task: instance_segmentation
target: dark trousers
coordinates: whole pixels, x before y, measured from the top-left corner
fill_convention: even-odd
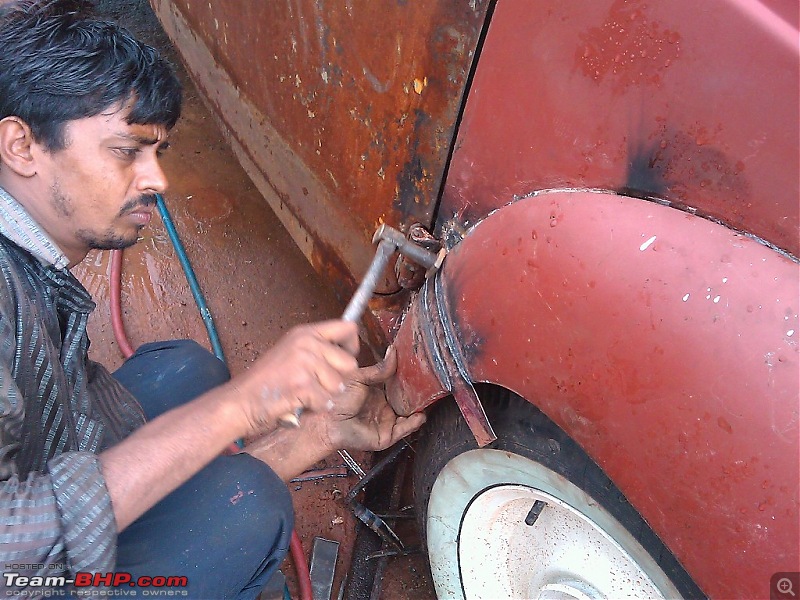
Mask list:
[[[130,572],[134,580],[141,576],[187,576],[189,598],[215,600],[234,598],[240,600],[255,599],[282,562],[289,548],[294,516],[291,497],[285,484],[264,463],[246,454],[219,457],[148,511],[118,536],[117,572]],[[229,380],[229,374],[223,362],[190,339],[145,344],[113,374],[140,402],[149,420]]]

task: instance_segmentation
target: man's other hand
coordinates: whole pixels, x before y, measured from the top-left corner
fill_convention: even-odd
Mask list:
[[[394,375],[397,365],[396,351],[390,347],[384,360],[373,365],[359,369],[347,382],[345,391],[333,398],[334,406],[330,411],[313,415],[302,426],[317,428],[321,438],[331,451],[342,449],[373,451],[378,451],[389,447],[404,437],[417,430],[425,421],[425,414],[417,413],[406,417],[398,416],[386,400],[383,383]]]

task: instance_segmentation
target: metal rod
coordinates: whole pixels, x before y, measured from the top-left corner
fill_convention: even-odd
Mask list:
[[[345,462],[350,469],[357,475],[360,481],[366,477],[365,472],[358,463],[358,462],[354,460],[347,450],[342,449],[338,451],[339,455]]]
[[[413,241],[408,239],[402,232],[383,223],[376,232],[373,238],[373,242],[388,240],[392,242],[400,254],[408,258],[427,269],[440,266],[440,255],[430,251]]]
[[[375,255],[365,275],[353,296],[347,306],[343,314],[342,319],[346,321],[357,322],[363,314],[369,300],[372,296],[374,291],[388,264],[390,258],[397,248],[396,244],[392,241],[388,240],[381,240],[379,244]]]
[[[351,489],[345,498],[345,503],[349,503],[354,500],[358,493],[378,474],[388,465],[396,460],[408,446],[407,444],[397,443],[387,451],[386,455],[377,462]]]
[[[322,469],[307,471],[296,477],[291,479],[290,482],[294,483],[318,480],[326,478],[337,477],[345,477],[349,476],[350,472],[349,468],[345,466],[335,467],[326,469]]]

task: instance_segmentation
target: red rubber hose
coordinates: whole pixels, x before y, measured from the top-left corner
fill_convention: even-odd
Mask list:
[[[110,307],[113,333],[120,349],[126,359],[134,353],[126,335],[121,312],[121,278],[123,250],[112,250],[110,285],[111,292]],[[293,563],[297,574],[301,600],[313,600],[309,567],[299,535],[294,529],[291,536],[290,549]],[[232,443],[229,452],[234,453],[240,451],[237,445]]]
[[[305,556],[304,550],[299,536],[295,530],[292,534],[291,538],[290,547],[292,558],[298,578],[301,600],[313,600],[312,588],[310,578],[309,566]]]

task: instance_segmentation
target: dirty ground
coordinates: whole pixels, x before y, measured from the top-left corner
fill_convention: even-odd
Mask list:
[[[235,159],[217,125],[180,66],[180,62],[144,0],[104,0],[97,3],[100,12],[123,23],[145,40],[160,47],[178,68],[186,90],[183,114],[170,139],[171,147],[162,160],[171,185],[164,197],[216,324],[231,372],[241,373],[293,325],[340,316],[343,306],[318,278]],[[124,252],[121,286],[123,322],[132,346],[161,339],[192,338],[210,349],[207,332],[165,228],[156,213],[139,244]],[[341,499],[357,481],[352,475],[348,477],[290,484],[297,515],[297,529],[309,558],[315,535],[340,542],[333,595],[334,599],[349,565],[357,522]],[[112,331],[109,304],[110,253],[94,251],[74,270],[98,304],[90,321],[91,357],[113,370],[124,361]],[[420,555],[389,559],[379,599],[390,600],[434,598],[427,565]],[[282,566],[293,598],[299,598],[293,566],[289,558]],[[317,466],[325,467],[343,464],[336,454]],[[368,467],[369,457],[354,452],[354,457]],[[414,537],[413,528],[407,526],[401,533]],[[363,365],[373,360],[362,356]]]

